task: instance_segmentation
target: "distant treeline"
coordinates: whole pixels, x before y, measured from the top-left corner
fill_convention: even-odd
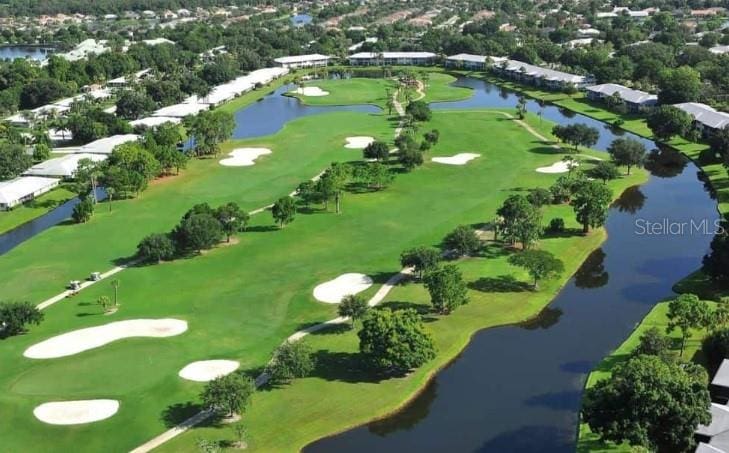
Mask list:
[[[217,7],[234,5],[239,6],[276,5],[282,3],[277,0],[262,1],[252,0],[97,0],[93,1],[81,0],[1,0],[0,5],[0,16],[24,16],[51,15],[60,13],[69,14],[79,13],[89,15],[119,14],[128,11],[137,11],[150,10],[157,11],[170,10],[175,11],[182,8],[193,10],[198,7],[205,8]]]

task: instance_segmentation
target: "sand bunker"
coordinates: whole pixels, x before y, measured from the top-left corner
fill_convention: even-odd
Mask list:
[[[455,155],[446,157],[434,157],[431,159],[433,162],[450,165],[464,165],[470,161],[476,158],[480,157],[480,154],[474,153],[460,153]]]
[[[537,172],[542,173],[547,173],[551,174],[560,173],[565,173],[570,171],[570,167],[574,168],[580,165],[576,162],[569,164],[563,161],[559,161],[547,167],[540,167],[536,169]]]
[[[167,337],[179,335],[187,330],[187,322],[180,320],[167,318],[169,319],[144,319],[120,321],[94,327],[80,329],[53,337],[29,347],[24,353],[24,357],[39,359],[57,358],[76,354],[91,349],[98,348],[114,341],[132,337]]]
[[[345,144],[345,148],[352,149],[363,149],[376,140],[372,137],[368,136],[356,136],[354,137],[348,137],[345,139],[347,143]]]
[[[253,166],[257,158],[263,155],[267,155],[272,153],[271,149],[263,148],[238,148],[230,152],[228,157],[219,161],[220,164],[224,166]]]
[[[95,400],[87,400],[52,402],[44,403],[36,407],[33,412],[36,418],[45,423],[56,425],[70,425],[90,423],[108,418],[112,416],[118,411],[119,405],[118,400],[99,399]]]
[[[325,96],[329,95],[329,92],[325,91],[318,87],[314,86],[309,86],[301,88],[297,88],[295,92],[300,95],[316,97],[321,96]]]
[[[328,281],[315,287],[313,294],[317,300],[327,303],[340,303],[343,298],[347,295],[353,295],[363,291],[372,286],[373,282],[371,278],[365,274],[355,273],[348,273],[341,275],[333,280]]]
[[[213,380],[218,377],[228,375],[237,369],[240,365],[238,361],[226,360],[208,360],[206,361],[201,361],[193,362],[185,366],[178,374],[184,379],[199,382],[207,382]]]

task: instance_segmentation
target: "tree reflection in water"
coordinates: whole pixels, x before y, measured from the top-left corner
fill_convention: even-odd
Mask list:
[[[652,150],[647,157],[645,164],[645,168],[650,171],[653,176],[664,178],[670,178],[681,174],[689,160],[682,154],[672,148],[659,145],[657,149]]]
[[[429,413],[431,405],[436,399],[438,386],[437,379],[432,379],[421,393],[416,396],[411,402],[402,409],[389,416],[379,420],[369,423],[367,427],[370,432],[379,436],[384,437],[392,433],[403,430],[408,430],[414,427],[422,420],[426,418]]]
[[[636,214],[643,206],[647,197],[641,191],[639,186],[631,186],[624,191],[619,198],[614,201],[612,206],[616,208],[621,212],[626,212],[630,214]]]
[[[607,254],[600,248],[591,253],[575,274],[574,278],[575,286],[582,289],[592,289],[604,286],[609,282],[609,275],[605,268],[604,261]]]

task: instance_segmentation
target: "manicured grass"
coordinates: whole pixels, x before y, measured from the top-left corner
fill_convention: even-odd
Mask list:
[[[428,379],[465,347],[473,333],[484,328],[516,322],[535,316],[555,295],[570,275],[606,237],[602,229],[585,236],[577,234],[543,239],[540,246],[555,253],[565,261],[567,271],[561,278],[543,283],[541,292],[534,292],[520,288],[510,292],[492,292],[487,289],[489,280],[512,274],[521,282],[529,281],[524,272],[507,264],[508,251],[491,244],[483,256],[457,262],[469,283],[471,303],[446,317],[428,314],[428,328],[435,338],[439,353],[437,358],[406,377],[378,381],[360,367],[356,353],[358,344],[355,331],[325,331],[306,340],[317,353],[319,365],[314,376],[300,380],[288,387],[258,392],[244,420],[250,433],[249,448],[254,451],[297,451],[311,441],[394,411],[421,390]],[[350,198],[344,216],[353,216],[350,228],[336,228],[345,235],[353,230],[361,203],[369,205],[366,237],[376,238],[378,252],[387,252],[383,262],[386,275],[397,270],[397,252],[411,245],[438,245],[444,234],[459,224],[474,224],[489,220],[505,196],[525,188],[549,185],[558,176],[537,174],[533,168],[555,161],[561,155],[547,149],[513,122],[487,112],[438,112],[427,126],[441,130],[441,141],[429,155],[450,155],[465,149],[480,151],[483,156],[462,167],[430,164],[410,174],[400,176],[393,187],[380,194],[367,195],[361,199]],[[226,427],[214,426],[194,429],[162,447],[161,451],[195,451],[195,438],[203,437],[215,440],[233,439]],[[429,298],[421,284],[412,283],[395,288],[384,302],[396,307],[411,306],[427,311]],[[578,229],[570,206],[547,207],[543,218],[564,217],[569,228]],[[623,189],[644,180],[646,173],[641,172],[612,183],[616,195]],[[374,212],[378,212],[388,226],[387,235],[380,228]],[[348,256],[360,258],[364,254],[355,243]],[[405,232],[400,247],[391,244],[394,238]],[[481,132],[485,129],[490,131],[489,141],[485,144]],[[282,425],[296,429],[281,429]]]
[[[15,208],[9,211],[0,211],[0,234],[4,233],[45,214],[58,206],[75,197],[77,195],[66,186],[61,185],[57,188],[29,202]]]
[[[314,80],[306,82],[306,86],[316,86],[331,94],[324,96],[305,96],[293,93],[288,94],[298,98],[303,102],[310,105],[338,105],[361,104],[374,104],[384,109],[387,102],[386,92],[395,93],[398,83],[392,79],[360,78],[352,78],[340,80]],[[469,88],[449,86],[457,79],[451,75],[435,72],[430,74],[427,86],[425,90],[426,96],[422,99],[427,102],[450,101],[465,99],[473,95]],[[413,99],[417,98],[418,94],[412,89]]]
[[[626,340],[591,372],[586,382],[586,389],[592,386],[599,381],[609,378],[615,366],[628,360],[632,352],[638,345],[642,334],[654,326],[664,333],[668,323],[667,315],[668,309],[668,302],[657,303]],[[582,423],[579,429],[579,436],[577,448],[577,452],[629,452],[633,450],[626,444],[617,445],[611,442],[602,442],[596,434],[592,433],[587,425]],[[683,358],[699,363],[703,363],[703,358],[701,354],[701,341],[708,332],[704,331],[697,331],[687,340]],[[680,332],[676,330],[668,335],[674,342],[673,352],[678,357],[680,346]]]
[[[49,229],[5,254],[0,261],[0,293],[4,299],[26,300],[37,303],[62,291],[69,280],[86,278],[91,272],[108,270],[118,261],[135,253],[137,244],[147,233],[168,231],[176,224],[184,212],[196,203],[208,202],[214,205],[236,200],[244,209],[250,210],[264,206],[293,190],[300,182],[316,175],[331,162],[360,158],[360,152],[343,148],[346,136],[369,135],[385,140],[392,140],[392,127],[385,116],[343,112],[308,117],[286,126],[276,138],[262,138],[244,143],[272,149],[273,155],[261,157],[254,167],[222,167],[216,159],[193,160],[182,175],[156,181],[137,199],[113,201],[109,213],[107,202],[99,205],[90,223],[78,225],[66,223]],[[222,155],[241,143],[230,142],[225,144]]]
[[[4,341],[0,354],[0,413],[7,414],[0,426],[0,436],[9,450],[70,448],[76,451],[129,450],[196,411],[201,384],[182,381],[175,374],[189,361],[213,358],[237,359],[245,370],[258,370],[269,360],[272,349],[296,329],[334,317],[335,307],[315,302],[310,294],[315,285],[347,271],[371,274],[379,285],[399,268],[398,254],[409,246],[438,243],[456,225],[486,222],[508,194],[532,187],[548,187],[558,176],[535,173],[535,168],[557,162],[563,155],[536,139],[516,123],[492,111],[437,112],[426,127],[440,129],[440,141],[427,156],[479,151],[483,156],[462,167],[429,163],[414,172],[399,175],[390,189],[374,193],[350,193],[345,197],[342,215],[315,210],[298,214],[296,221],[282,231],[274,230],[268,213],[255,216],[249,232],[239,235],[239,244],[215,249],[200,256],[155,266],[130,268],[119,275],[121,308],[113,316],[103,316],[93,301],[113,291],[105,281],[47,309],[45,322],[26,335]],[[169,230],[189,206],[206,200],[213,205],[232,200],[249,210],[269,203],[336,160],[360,159],[360,151],[343,149],[344,136],[369,135],[391,141],[393,124],[383,115],[336,113],[296,119],[274,136],[226,144],[226,150],[238,146],[264,146],[274,150],[251,167],[224,168],[214,159],[193,162],[184,175],[156,182],[140,199],[114,202],[110,213],[103,204],[89,224],[54,227],[5,255],[0,262],[2,296],[38,301],[60,290],[65,281],[107,268],[116,260],[132,254],[139,239],[149,233]],[[251,447],[260,451],[295,450],[314,439],[383,414],[403,404],[442,366],[464,347],[472,333],[481,328],[521,320],[534,315],[550,301],[567,278],[605,237],[600,229],[586,237],[578,234],[544,240],[541,246],[560,255],[568,270],[561,279],[543,283],[541,292],[492,293],[472,288],[472,303],[450,316],[428,324],[438,343],[439,357],[408,377],[372,384],[366,374],[346,375],[357,342],[353,332],[316,334],[310,341],[323,357],[318,373],[289,387],[258,393],[246,421],[252,433]],[[173,317],[189,321],[189,332],[167,339],[129,339],[71,357],[52,360],[22,359],[23,349],[53,335],[118,319]],[[43,401],[111,397],[121,400],[120,412],[106,421],[75,427],[55,427],[42,424],[33,417],[32,408]],[[509,266],[501,249],[491,247],[487,257],[460,262],[469,282],[513,273],[525,281],[525,275]],[[387,300],[424,305],[428,300],[419,284],[397,288]],[[196,436],[220,436],[216,428],[194,430],[164,448],[192,451]],[[570,228],[577,228],[569,206],[551,206],[544,217],[564,216]],[[645,179],[645,172],[636,172],[632,176],[611,183],[616,193]],[[542,131],[552,128],[530,116],[527,120]],[[377,285],[364,294],[373,295]]]

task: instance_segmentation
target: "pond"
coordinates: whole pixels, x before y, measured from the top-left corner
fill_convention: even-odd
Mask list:
[[[422,393],[402,410],[389,417],[316,442],[305,448],[305,452],[399,452],[403,451],[570,452],[575,450],[579,407],[585,379],[590,370],[625,339],[656,302],[673,295],[672,285],[699,267],[712,237],[714,221],[718,219],[716,204],[705,189],[696,166],[667,150],[663,150],[652,169],[653,175],[647,183],[627,190],[611,209],[606,227],[610,236],[600,249],[594,252],[537,319],[518,325],[486,329],[477,333],[464,351],[432,380]],[[456,84],[475,88],[474,97],[464,101],[434,104],[433,109],[456,108],[515,107],[517,95],[479,80],[461,78]],[[543,110],[543,117],[560,124],[585,123],[598,127],[602,135],[596,148],[604,150],[617,135],[603,124],[581,115],[566,115],[554,106],[541,107],[531,100],[527,108],[533,112]],[[646,222],[666,221],[688,225],[684,235],[644,235]],[[642,140],[650,149],[657,148],[653,142]],[[700,226],[698,231],[690,227],[692,221]]]
[[[27,45],[29,46],[17,45],[9,45],[7,46],[0,46],[0,60],[23,58],[29,58],[35,60],[44,60],[56,50],[54,48],[47,46],[35,46]]]
[[[294,26],[298,27],[302,27],[306,25],[311,23],[313,21],[313,17],[310,15],[303,13],[295,15],[294,14],[291,18],[291,22]]]

